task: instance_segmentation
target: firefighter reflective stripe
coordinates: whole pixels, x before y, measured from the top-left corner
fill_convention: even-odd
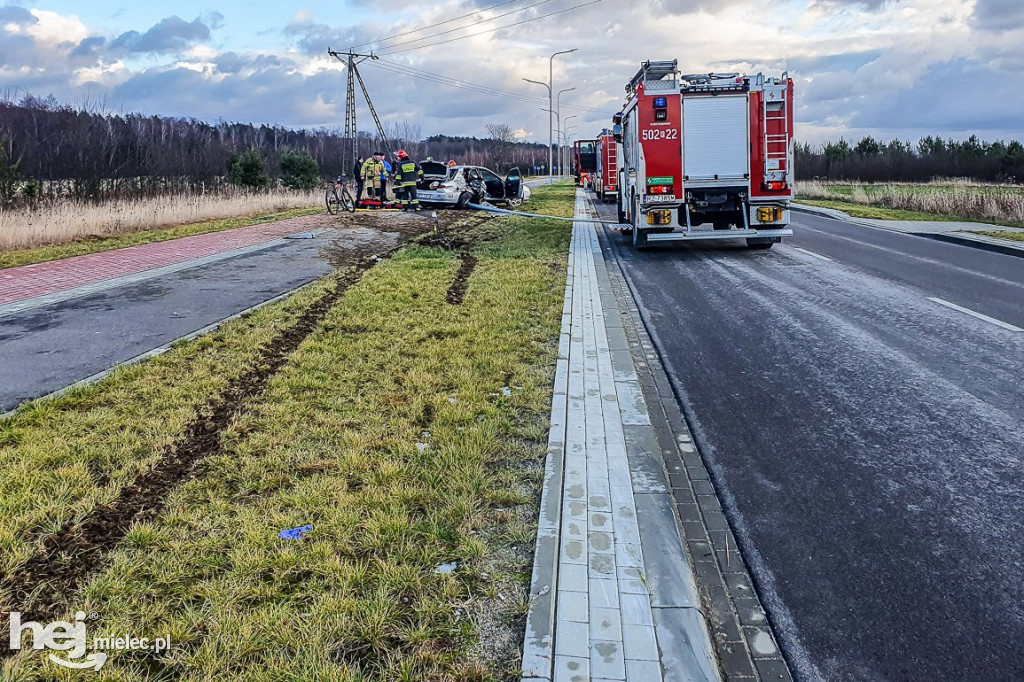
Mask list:
[[[378,180],[385,169],[384,165],[382,161],[377,161],[371,157],[364,162],[361,171],[361,175],[364,180]]]
[[[396,175],[396,180],[399,185],[404,187],[411,186],[415,186],[417,181],[423,174],[417,163],[409,160],[403,162],[398,168]]]

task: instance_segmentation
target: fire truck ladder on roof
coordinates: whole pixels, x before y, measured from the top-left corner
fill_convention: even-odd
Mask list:
[[[678,71],[678,60],[671,61],[649,61],[643,62],[640,69],[626,87],[628,93],[634,93],[641,82],[664,80],[668,76],[672,76],[673,82]]]
[[[761,107],[764,159],[764,176],[767,181],[786,181],[790,171],[789,166],[788,89],[786,85],[788,78],[785,73],[782,80],[783,88],[773,87],[769,84],[764,88]],[[781,133],[777,126],[774,133],[769,133],[769,122],[781,124]]]

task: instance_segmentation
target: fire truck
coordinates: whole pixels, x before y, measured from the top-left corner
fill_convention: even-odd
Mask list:
[[[592,187],[591,182],[597,167],[597,140],[589,139],[587,140],[576,140],[573,144],[573,159],[574,173],[577,186],[586,187]]]
[[[593,178],[593,188],[598,197],[604,202],[614,201],[617,196],[618,176],[618,145],[612,132],[607,130],[602,130],[596,141],[596,168]]]
[[[785,73],[779,78],[733,74],[681,74],[674,61],[646,61],[626,86],[627,101],[623,111],[614,117],[616,138],[621,146],[618,195],[619,221],[638,249],[657,241],[744,238],[750,248],[768,248],[793,232],[788,228],[793,191],[793,82]]]

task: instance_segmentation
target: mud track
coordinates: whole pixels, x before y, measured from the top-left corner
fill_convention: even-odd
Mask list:
[[[19,610],[23,619],[47,623],[65,615],[69,604],[87,578],[101,569],[108,553],[119,545],[134,522],[155,517],[162,509],[168,496],[195,473],[198,464],[221,449],[221,433],[258,397],[300,344],[317,329],[342,295],[378,262],[387,259],[416,236],[431,233],[423,242],[463,240],[449,234],[447,228],[472,228],[488,219],[442,211],[438,232],[429,216],[416,216],[415,220],[397,220],[392,216],[356,216],[349,220],[380,230],[393,246],[382,252],[374,252],[380,243],[365,242],[354,246],[340,242],[326,249],[333,265],[346,267],[337,273],[335,287],[309,306],[294,324],[262,349],[250,367],[231,382],[221,394],[211,399],[187,428],[178,443],[149,470],[142,473],[110,503],[93,508],[79,523],[71,523],[42,540],[40,550],[15,571],[0,579],[0,612]],[[9,648],[7,626],[0,628],[0,661],[17,653]]]
[[[470,276],[478,264],[478,259],[468,251],[475,242],[468,236],[467,231],[487,221],[491,217],[479,214],[463,223],[464,230],[457,234],[450,234],[443,231],[429,236],[421,240],[422,245],[438,247],[457,254],[460,259],[461,263],[452,283],[449,287],[446,294],[446,301],[451,305],[462,305],[467,290]]]
[[[446,295],[446,300],[449,304],[456,305],[461,305],[468,287],[468,280],[478,262],[477,258],[468,252],[460,253],[461,264],[452,283],[449,288]]]

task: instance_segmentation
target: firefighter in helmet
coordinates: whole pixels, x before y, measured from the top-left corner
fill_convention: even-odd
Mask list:
[[[417,195],[417,182],[423,176],[423,172],[417,163],[411,159],[404,150],[398,150],[395,155],[397,160],[395,176],[396,187],[401,191],[400,199],[402,210],[421,210]]]

